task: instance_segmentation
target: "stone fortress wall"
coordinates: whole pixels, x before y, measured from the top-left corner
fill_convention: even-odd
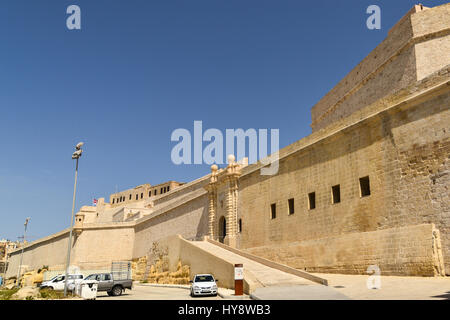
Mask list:
[[[149,254],[153,243],[172,234],[178,234],[188,239],[197,239],[207,234],[207,225],[206,192],[203,187],[208,179],[204,177],[186,184],[171,181],[163,185],[172,186],[168,191],[156,197],[143,197],[142,201],[134,202],[117,206],[105,203],[103,198],[98,199],[97,206],[83,206],[75,216],[74,237],[71,254],[71,265],[85,270],[108,269],[112,261],[129,261]],[[67,255],[69,228],[53,235],[33,242],[25,247],[23,261],[23,270],[36,270],[48,265],[50,270],[64,270]],[[16,250],[11,254],[7,277],[13,277],[17,274],[20,258],[20,250]],[[131,219],[117,219],[117,213],[131,212]]]
[[[387,38],[381,43],[357,66],[312,108],[312,128],[313,132],[323,128],[337,120],[345,118],[354,112],[416,82],[421,80],[444,67],[450,63],[450,18],[450,7],[448,4],[430,9],[419,5],[414,6],[390,31]]]
[[[178,234],[187,239],[199,239],[205,235],[248,252],[307,271],[364,274],[370,265],[379,265],[383,274],[435,276],[450,272],[450,170],[449,165],[450,143],[450,19],[450,4],[429,9],[416,6],[391,30],[387,38],[312,109],[312,134],[280,150],[280,163],[278,175],[261,176],[261,162],[247,166],[238,164],[231,158],[228,167],[220,169],[213,165],[212,173],[186,184],[171,181],[157,186],[143,185],[111,195],[109,204],[102,197],[95,207],[83,206],[75,217],[75,235],[72,250],[72,264],[88,269],[94,264],[105,265],[115,260],[131,260],[147,256],[154,243]],[[29,244],[25,248],[23,265],[29,269],[37,269],[45,265],[55,269],[64,267],[68,242],[68,229]],[[12,277],[17,273],[20,250],[12,252],[7,276]]]

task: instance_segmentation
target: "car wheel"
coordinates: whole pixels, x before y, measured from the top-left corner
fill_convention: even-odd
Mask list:
[[[119,286],[115,286],[114,288],[113,286],[112,292],[113,296],[120,296],[122,293],[122,288]]]

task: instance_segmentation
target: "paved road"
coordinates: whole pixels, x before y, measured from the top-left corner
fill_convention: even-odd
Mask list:
[[[377,299],[388,300],[415,300],[419,299],[442,300],[450,300],[450,277],[412,277],[390,276],[381,276],[380,280],[381,288],[377,289],[367,289],[367,281],[370,275],[354,275],[324,274],[315,274],[326,279],[327,279],[330,287],[347,296],[352,299],[373,300]]]
[[[320,285],[312,286],[302,286],[295,285],[291,286],[272,286],[268,287],[258,288],[251,294],[251,299],[262,300],[349,300],[350,298],[334,289],[327,286]]]
[[[132,290],[126,290],[122,296],[115,297],[111,297],[106,294],[106,292],[99,292],[96,300],[190,300],[192,299],[197,300],[201,299],[212,300],[221,300],[220,296],[214,297],[198,297],[192,298],[189,294],[189,290],[185,289],[177,288],[155,287],[150,286],[146,286],[134,285]]]
[[[258,282],[265,287],[270,286],[297,285],[320,286],[320,285],[309,280],[275,269],[269,267],[244,257],[206,241],[191,241],[192,244],[220,258],[233,264],[239,263],[243,263],[244,269],[254,275]]]

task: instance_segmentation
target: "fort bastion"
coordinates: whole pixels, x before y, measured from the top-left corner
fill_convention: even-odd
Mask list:
[[[243,251],[305,271],[364,274],[370,265],[378,265],[384,275],[442,276],[450,272],[450,4],[429,8],[416,6],[392,28],[386,38],[358,65],[312,108],[312,134],[280,150],[279,171],[275,176],[260,175],[261,163],[242,165],[230,156],[228,165],[222,168],[212,166],[211,173],[188,183],[169,182],[154,186],[147,184],[111,195],[107,203],[102,197],[95,206],[83,206],[75,217],[75,235],[72,246],[72,264],[87,270],[100,269],[116,260],[134,260],[147,256],[155,243],[170,236],[179,235],[188,240],[199,239],[206,236]],[[29,271],[47,265],[54,270],[64,270],[69,229],[25,245],[23,264]],[[13,277],[17,272],[20,250],[10,252],[7,277]]]

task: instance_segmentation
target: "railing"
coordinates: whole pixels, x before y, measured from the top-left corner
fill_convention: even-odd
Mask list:
[[[118,280],[132,279],[131,278],[131,262],[129,261],[113,261],[111,264],[111,272],[113,276],[113,279]]]
[[[111,262],[101,261],[99,262],[80,262],[77,266],[73,266],[69,269],[69,273],[82,274],[84,278],[91,274],[104,273],[112,273],[113,279],[118,280],[132,279],[131,261],[115,261]],[[65,274],[64,268],[60,268],[56,270],[51,270],[44,272],[43,279],[45,281],[49,280],[55,276]]]

